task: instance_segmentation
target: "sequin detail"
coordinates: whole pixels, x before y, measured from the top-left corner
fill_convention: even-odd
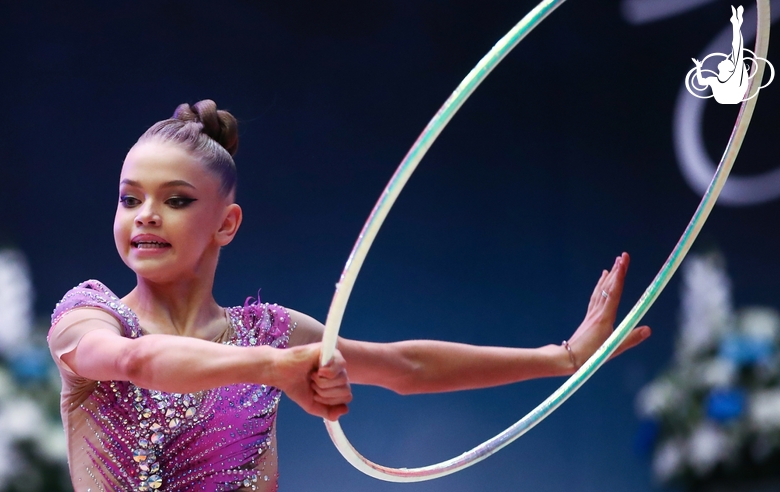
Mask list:
[[[98,381],[88,403],[79,406],[90,418],[92,435],[81,436],[88,451],[92,466],[88,468],[89,476],[95,478],[100,490],[181,492],[192,491],[276,490],[276,472],[266,469],[266,464],[277,460],[272,446],[276,412],[281,393],[276,387],[252,384],[238,384],[197,393],[179,394],[144,389],[126,381]],[[245,305],[227,309],[231,324],[231,335],[225,344],[238,346],[266,345],[286,349],[292,329],[287,311],[279,306],[247,301]],[[65,295],[52,314],[52,326],[69,310],[79,307],[96,307],[106,310],[120,320],[126,337],[135,338],[143,336],[137,316],[100,282],[93,280],[80,284]]]

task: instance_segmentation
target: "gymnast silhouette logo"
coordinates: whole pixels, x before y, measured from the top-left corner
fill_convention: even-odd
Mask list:
[[[692,58],[695,67],[688,72],[685,79],[685,84],[688,92],[698,98],[706,99],[712,97],[720,104],[738,104],[757,95],[759,90],[770,84],[774,77],[774,68],[768,60],[757,56],[750,50],[745,48],[741,30],[744,8],[740,6],[736,9],[732,6],[732,15],[730,19],[732,26],[732,52],[728,55],[721,53],[714,53],[707,55],[702,61]],[[755,75],[755,71],[751,70],[752,66],[758,60],[764,61],[770,69],[770,78],[768,82],[756,90],[753,95],[746,95],[750,80]],[[709,58],[721,59],[717,66],[717,72],[702,67]],[[699,94],[706,91],[709,86],[712,94],[704,96]],[[710,73],[712,76],[703,76]]]

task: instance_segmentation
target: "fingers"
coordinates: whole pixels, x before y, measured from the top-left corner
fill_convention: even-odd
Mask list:
[[[352,399],[351,389],[346,370],[346,362],[338,349],[329,363],[325,366],[320,367],[317,371],[311,375],[311,382],[310,386],[313,393],[313,399],[320,403],[331,406],[347,405]]]
[[[640,343],[645,340],[651,335],[652,331],[649,326],[641,326],[633,330],[613,354],[612,357],[615,357],[627,350],[628,350],[636,346]]]
[[[607,270],[603,270],[601,275],[595,287],[589,302],[588,310],[590,311],[599,301],[600,298],[603,298],[601,293],[603,289],[602,286],[609,273]]]
[[[603,319],[609,326],[613,326],[615,322],[617,314],[617,310],[622,294],[623,287],[628,265],[628,255],[624,253],[616,259],[609,280],[606,284],[605,291],[607,295],[605,299],[604,308],[602,312]]]
[[[348,384],[348,379],[347,375],[346,370],[344,370],[333,377],[324,377],[318,372],[312,374],[311,378],[313,384],[322,389],[334,388]]]
[[[320,366],[317,370],[317,375],[325,379],[331,379],[337,377],[337,375],[346,370],[346,362],[339,350],[336,350],[331,359],[325,366]]]
[[[348,412],[348,408],[347,404],[352,400],[351,390],[348,383],[341,387],[322,389],[311,383],[309,389],[309,393],[308,397],[303,399],[300,404],[310,414],[334,421]]]
[[[314,393],[313,398],[321,403],[333,405],[351,402],[352,398],[351,387],[345,374],[337,380],[331,380],[319,381],[312,377],[311,389]]]
[[[628,266],[630,259],[627,253],[623,253],[621,256],[617,257],[605,289],[608,296],[606,300],[609,309],[613,308],[616,309],[621,297]]]
[[[346,363],[339,350],[335,351],[333,359],[327,365],[318,367],[320,354],[320,344],[310,344],[287,349],[282,352],[284,356],[277,370],[281,373],[279,387],[294,401],[310,414],[334,421],[348,411],[347,405],[352,399],[351,389],[346,370]]]
[[[613,332],[618,307],[623,291],[625,279],[630,261],[629,255],[624,253],[617,257],[609,272],[604,270],[591,296],[587,315],[582,323],[568,340],[569,345],[574,353],[577,360],[587,360],[604,342]],[[650,336],[650,327],[644,326],[632,331],[618,348],[613,356],[614,356],[637,345]]]
[[[343,387],[326,389],[322,389],[318,388],[314,385],[311,386],[314,393],[313,398],[314,400],[327,405],[331,405],[346,404],[351,402],[352,398],[351,388],[347,385]]]
[[[628,255],[624,253],[616,258],[610,271],[604,270],[591,296],[588,308],[588,311],[592,311],[596,308],[604,305],[609,301],[613,291],[618,291],[622,292],[623,279],[624,279],[628,261]],[[619,293],[617,299],[619,302]]]
[[[327,389],[345,386],[349,387],[346,368],[346,361],[338,350],[336,350],[332,359],[327,365],[319,367],[316,372],[313,373],[311,377],[313,385],[321,389]]]
[[[622,264],[625,253],[617,257],[616,257],[612,266],[608,274],[603,283],[602,288],[609,295],[614,288],[616,279],[621,272],[623,266]]]

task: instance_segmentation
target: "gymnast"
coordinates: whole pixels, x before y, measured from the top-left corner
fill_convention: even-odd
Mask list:
[[[702,62],[694,58],[697,83],[703,88],[709,85],[716,101],[721,104],[738,104],[743,101],[749,82],[747,67],[744,60],[744,43],[741,31],[744,9],[741,5],[736,9],[732,6],[732,16],[730,20],[732,27],[732,50],[730,55],[718,54],[724,58],[718,65],[718,76],[702,77]],[[710,70],[705,70],[705,72],[715,73]]]
[[[592,293],[583,322],[566,342],[531,349],[476,346],[438,341],[416,340],[391,343],[368,343],[340,338],[334,359],[323,367],[319,361],[323,325],[309,316],[278,305],[247,300],[244,305],[222,308],[211,294],[220,250],[231,242],[242,222],[242,208],[235,202],[236,170],[233,158],[239,142],[235,118],[208,99],[193,105],[181,104],[172,117],[152,125],[129,151],[121,170],[113,236],[120,258],[136,274],[137,286],[121,299],[99,281],[88,279],[66,293],[53,312],[48,345],[62,377],[61,414],[68,444],[69,469],[75,491],[273,491],[278,489],[275,416],[282,391],[310,414],[334,421],[347,412],[351,396],[350,383],[381,386],[400,394],[453,391],[502,385],[534,378],[570,375],[611,335],[629,261],[625,253],[616,258],[610,270],[603,271]],[[649,326],[634,329],[615,353],[634,347],[650,335]]]

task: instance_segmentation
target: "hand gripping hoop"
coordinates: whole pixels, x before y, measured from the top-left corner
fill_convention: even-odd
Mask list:
[[[749,90],[750,98],[743,102],[728,144],[712,180],[692,218],[666,262],[635,305],[613,333],[579,370],[544,401],[520,420],[495,437],[456,457],[440,463],[418,468],[391,468],[376,464],[363,457],[351,445],[337,422],[324,421],[335,445],[344,458],[359,470],[375,478],[395,482],[412,482],[430,480],[459,471],[488,457],[524,434],[548,416],[585,383],[611,355],[639,322],[661,292],[682,261],[710,213],[738,154],[753,113],[757,97],[753,97],[761,84],[765,63],[761,62],[753,65]],[[342,273],[327,317],[322,346],[321,363],[326,364],[333,356],[344,311],[355,281],[367,253],[385,218],[400,192],[422,158],[449,121],[478,86],[503,58],[533,29],[566,0],[544,0],[512,28],[470,72],[427,125],[399,166],[372,211],[359,236]],[[767,53],[770,28],[769,0],[757,0],[758,18],[755,53],[764,60]]]

